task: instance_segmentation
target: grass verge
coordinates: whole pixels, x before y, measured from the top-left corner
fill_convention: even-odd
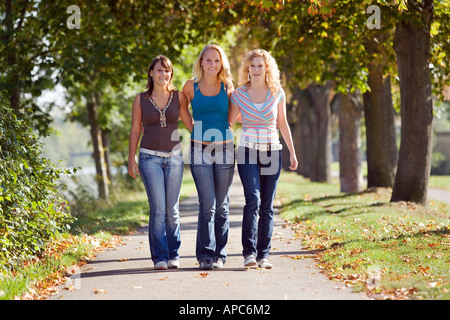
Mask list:
[[[120,198],[116,195],[114,200],[107,204],[97,201],[79,206],[85,208],[91,208],[86,212],[80,214],[72,226],[70,234],[63,234],[47,243],[39,256],[30,261],[24,261],[21,266],[8,273],[0,273],[0,300],[25,299],[30,300],[45,299],[56,292],[56,286],[65,283],[70,275],[76,272],[78,268],[94,257],[100,252],[120,244],[121,239],[118,235],[127,234],[145,225],[148,221],[149,208],[145,191],[125,191],[121,190]],[[180,197],[180,202],[195,193],[195,186],[190,172],[186,170],[184,176]],[[69,284],[66,289],[72,290]],[[92,198],[85,200],[91,202]]]
[[[450,270],[448,266],[450,262],[450,221],[449,206],[436,202],[430,202],[427,209],[407,202],[389,203],[391,190],[380,188],[352,194],[340,194],[338,185],[312,183],[296,174],[283,172],[277,191],[277,200],[284,218],[290,221],[296,238],[302,242],[305,248],[316,252],[317,264],[331,280],[342,281],[356,290],[365,292],[376,299],[450,299]]]
[[[429,185],[430,188],[434,188],[446,190],[450,191],[450,176],[448,175],[446,176],[430,176]]]

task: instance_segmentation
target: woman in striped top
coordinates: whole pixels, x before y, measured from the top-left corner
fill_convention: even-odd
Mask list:
[[[242,239],[244,262],[245,267],[251,267],[272,268],[272,264],[269,259],[269,254],[273,229],[273,203],[275,196],[277,183],[281,172],[281,145],[279,140],[277,128],[278,127],[290,152],[290,170],[296,170],[298,165],[291,134],[286,117],[286,103],[285,94],[280,83],[280,73],[275,60],[266,50],[258,49],[248,53],[242,63],[239,73],[239,88],[235,90],[231,96],[229,119],[230,125],[233,125],[240,112],[242,119],[243,130],[237,154],[238,171],[243,185],[246,203],[244,207],[242,233]],[[260,219],[257,224],[258,214]]]

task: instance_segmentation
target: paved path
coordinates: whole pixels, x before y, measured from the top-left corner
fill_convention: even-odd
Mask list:
[[[447,204],[450,204],[450,191],[446,190],[431,188],[429,188],[428,191],[428,201],[433,200],[435,200],[443,202]]]
[[[163,271],[156,271],[150,258],[146,228],[124,237],[124,244],[113,250],[104,251],[97,256],[95,260],[87,264],[71,277],[74,290],[70,291],[61,286],[58,294],[48,298],[53,300],[58,299],[68,300],[79,299],[124,299],[179,300],[299,300],[303,299],[314,300],[363,300],[368,298],[363,294],[355,293],[341,283],[331,281],[317,268],[310,252],[303,250],[301,244],[293,238],[293,232],[279,216],[275,217],[271,256],[274,268],[270,270],[254,269],[244,269],[241,251],[241,219],[244,200],[241,180],[236,172],[231,192],[230,231],[228,246],[228,259],[224,269],[209,271],[199,270],[195,255],[195,246],[198,202],[196,196],[185,200],[181,205],[181,229],[180,268]],[[302,256],[305,259],[293,259],[289,257]]]

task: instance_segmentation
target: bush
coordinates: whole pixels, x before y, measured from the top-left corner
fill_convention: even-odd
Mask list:
[[[0,93],[0,224],[0,269],[9,270],[22,260],[31,258],[39,253],[43,248],[45,242],[67,228],[72,220],[66,201],[62,198],[57,189],[57,184],[61,175],[71,172],[67,170],[57,169],[49,160],[41,156],[42,145],[37,136],[32,131],[29,118],[25,115],[16,116],[10,106],[5,93]]]

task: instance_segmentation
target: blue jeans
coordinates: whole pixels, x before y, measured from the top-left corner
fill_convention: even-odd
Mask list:
[[[239,147],[237,152],[238,162],[238,171],[243,185],[245,200],[245,204],[243,212],[242,237],[243,256],[255,255],[257,260],[265,258],[269,258],[269,252],[271,248],[271,239],[273,231],[273,202],[275,197],[277,184],[281,170],[281,151],[259,151],[243,147]]]
[[[179,205],[179,198],[184,167],[181,153],[168,158],[139,153],[139,171],[146,190],[150,208],[149,227],[149,236],[150,250],[152,259],[155,264],[161,261],[166,261],[179,258],[178,251],[181,243],[180,236]]]
[[[226,245],[228,240],[229,226],[229,191],[232,183],[234,172],[234,148],[233,144],[228,144],[228,149],[223,145],[212,150],[204,149],[201,145],[191,146],[190,165],[193,178],[197,189],[199,202],[198,224],[196,248],[196,254],[198,262],[207,261],[213,262],[220,258],[226,263]]]

